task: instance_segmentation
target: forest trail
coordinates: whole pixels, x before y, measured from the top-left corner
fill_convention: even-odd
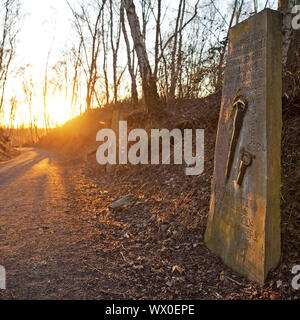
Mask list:
[[[188,197],[184,190],[188,188],[182,182],[184,172],[180,168],[159,174],[165,178],[153,184],[153,176],[160,176],[153,173],[151,168],[135,168],[139,171],[134,173],[135,181],[123,173],[113,177],[93,169],[88,175],[85,167],[75,160],[66,160],[46,151],[33,148],[24,148],[19,156],[0,165],[0,264],[6,268],[6,290],[0,290],[0,299],[125,299],[170,299],[184,296],[194,298],[200,296],[216,298],[215,294],[210,294],[206,290],[199,293],[197,282],[194,277],[196,264],[204,272],[214,264],[220,265],[218,260],[209,258],[211,255],[203,245],[194,246],[184,238],[167,240],[169,233],[165,227],[167,222],[160,222],[157,204],[161,204],[156,193],[148,184],[141,182],[151,179],[150,185],[159,191],[160,196],[170,197],[172,192],[181,193],[180,188],[164,187],[166,195],[162,195],[162,184],[179,170],[181,174],[178,178],[182,187],[182,197]],[[129,191],[140,198],[130,206],[112,210],[108,207],[112,202],[121,198]],[[171,271],[177,264],[186,270],[185,275]],[[193,237],[195,241],[202,241],[202,234]],[[159,205],[163,211],[167,210],[166,206]],[[198,219],[200,225],[204,223],[203,219]],[[203,279],[202,272],[197,275]],[[193,236],[190,230],[188,237]],[[170,248],[165,252],[167,244]],[[161,170],[156,165],[155,170]],[[192,181],[186,181],[190,186]],[[149,212],[154,209],[153,215]]]
[[[64,165],[64,161],[43,150],[26,147],[19,156],[9,161],[0,164],[0,264],[6,268],[6,290],[0,290],[0,298],[27,299],[54,299],[86,298],[86,293],[89,292],[89,297],[108,298],[105,294],[98,293],[94,296],[91,288],[95,285],[106,286],[105,277],[99,277],[99,272],[92,270],[87,260],[97,258],[97,254],[90,245],[89,236],[91,229],[85,221],[79,218],[80,206],[76,204],[76,195],[74,191],[77,180],[70,172],[70,168]]]

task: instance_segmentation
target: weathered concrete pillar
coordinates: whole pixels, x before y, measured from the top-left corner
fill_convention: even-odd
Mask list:
[[[216,254],[221,257],[228,266],[245,276],[262,284],[270,270],[276,267],[280,258],[280,158],[282,117],[281,113],[282,71],[282,36],[281,32],[282,18],[280,13],[269,9],[265,10],[232,28],[230,35],[230,44],[228,60],[225,76],[215,153],[215,167],[209,216],[205,239],[207,246]]]

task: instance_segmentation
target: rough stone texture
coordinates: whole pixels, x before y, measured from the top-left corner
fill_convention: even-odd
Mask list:
[[[205,238],[208,248],[223,259],[228,266],[250,279],[263,284],[269,271],[277,266],[280,258],[280,153],[282,120],[281,116],[282,68],[282,47],[281,24],[282,18],[280,13],[269,9],[265,10],[232,28],[230,35],[230,44],[227,68],[226,67],[215,153],[215,162],[209,218]],[[247,106],[233,156],[232,166],[227,180],[225,176],[229,149],[233,131],[235,110],[232,105],[236,97],[241,97],[247,101]],[[243,150],[249,152],[253,157],[251,165],[246,168],[244,177],[241,185],[236,184]]]

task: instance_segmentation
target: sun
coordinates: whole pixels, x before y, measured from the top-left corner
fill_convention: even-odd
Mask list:
[[[79,115],[80,113],[80,109],[77,105],[72,107],[71,98],[61,94],[49,95],[46,100],[46,108],[42,96],[35,96],[32,100],[30,104],[22,99],[22,94],[21,94],[13,114],[11,111],[11,106],[8,102],[5,106],[4,110],[1,115],[0,119],[0,123],[5,126],[14,128],[36,126],[39,128],[46,128],[46,124],[48,128],[54,128],[62,125],[70,119]]]
[[[31,115],[30,113],[28,104],[23,104],[19,106],[14,119],[14,127],[18,127],[23,126],[28,127],[32,124],[40,128],[45,128],[45,114],[47,119],[47,127],[52,128],[62,125],[69,120],[70,120],[72,113],[70,101],[64,97],[56,96],[52,96],[47,99],[45,109],[42,99],[37,99],[32,102],[31,109]],[[5,122],[8,126],[10,123],[8,116],[6,120],[5,118]],[[6,115],[9,115],[9,112],[6,112]]]
[[[44,107],[44,103],[39,99],[35,101],[32,105],[32,117],[30,121],[30,116],[29,117],[28,106],[26,114],[27,114],[25,122],[28,123],[31,121],[36,122],[37,126],[41,128],[45,128],[45,114],[47,119],[47,126],[52,128],[63,125],[67,121],[71,118],[72,111],[70,101],[66,98],[62,96],[52,96],[47,98],[46,103],[46,108]]]
[[[47,106],[47,112],[49,116],[49,122],[50,126],[58,126],[63,124],[70,119],[71,115],[71,110],[70,103],[63,97],[54,97],[48,101]]]

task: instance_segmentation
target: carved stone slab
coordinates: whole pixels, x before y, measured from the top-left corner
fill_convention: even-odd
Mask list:
[[[282,115],[281,111],[282,75],[281,13],[266,8],[265,10],[232,28],[230,34],[230,43],[228,59],[225,75],[215,152],[214,174],[209,216],[205,239],[208,248],[223,259],[228,266],[250,279],[263,284],[269,271],[277,266],[280,256],[280,160]]]

